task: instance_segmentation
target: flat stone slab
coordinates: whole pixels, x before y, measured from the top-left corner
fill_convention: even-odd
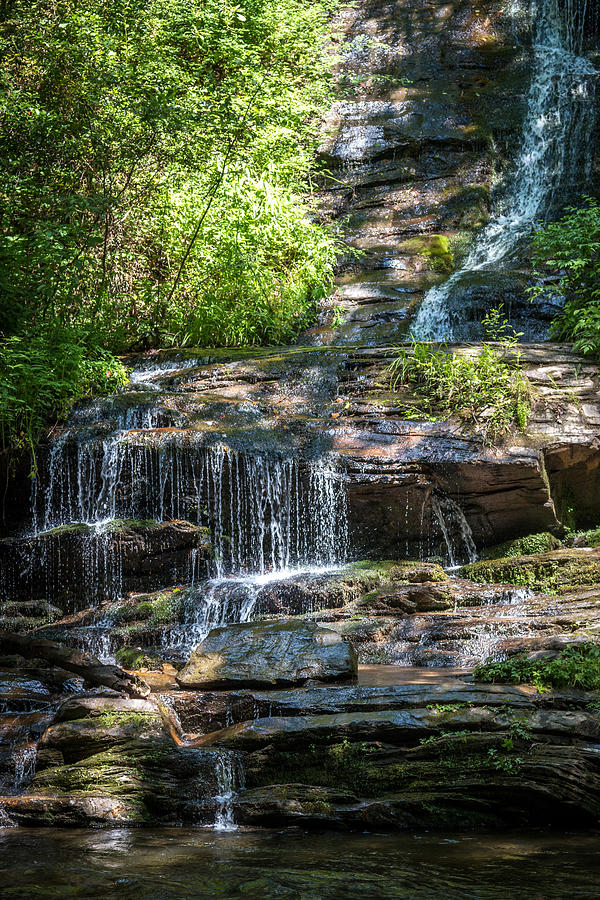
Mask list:
[[[336,632],[308,622],[288,619],[276,622],[244,623],[213,629],[195,651],[183,670],[176,677],[181,687],[202,688],[208,687],[229,688],[244,685],[292,685],[315,681],[328,682],[355,679],[357,674],[357,658],[354,649]]]

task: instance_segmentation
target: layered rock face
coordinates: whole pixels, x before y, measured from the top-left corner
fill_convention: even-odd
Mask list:
[[[523,14],[494,2],[425,3],[415,0],[361,4],[344,12],[339,19],[344,39],[337,71],[340,100],[335,103],[325,123],[327,135],[321,149],[325,174],[321,208],[324,218],[341,223],[348,243],[365,254],[347,265],[336,293],[323,313],[321,325],[308,333],[314,342],[372,344],[402,341],[425,290],[443,280],[455,268],[475,233],[489,218],[491,188],[515,149],[524,118],[530,77],[529,58],[531,40]],[[505,300],[501,283],[496,293]]]
[[[523,534],[561,528],[562,523],[584,527],[595,524],[600,505],[597,450],[600,409],[597,368],[564,345],[523,345],[521,363],[533,389],[533,410],[526,434],[512,434],[497,447],[486,444],[481,436],[454,423],[406,421],[390,388],[388,367],[393,353],[388,350],[293,349],[259,356],[223,354],[216,360],[158,355],[139,363],[130,392],[76,413],[71,428],[42,464],[35,515],[43,521],[93,519],[103,516],[107,504],[124,524],[50,529],[38,538],[3,541],[4,597],[22,600],[42,593],[38,559],[50,574],[45,587],[60,597],[59,571],[77,585],[87,573],[124,578],[124,590],[166,586],[174,580],[189,581],[194,564],[199,577],[207,574],[202,527],[210,528],[213,552],[225,571],[258,571],[309,562],[333,564],[347,555],[385,557],[438,555],[464,562],[469,558],[468,531],[478,549]],[[151,404],[157,418],[164,409],[179,426],[118,429],[98,440],[91,426],[92,418],[118,416],[117,423],[139,419],[145,404]],[[115,465],[100,471],[107,440]],[[19,574],[20,554],[28,558],[31,576]],[[154,390],[141,396],[137,388],[139,377]],[[151,516],[160,524],[139,522],[140,516]],[[76,465],[84,467],[76,479]]]
[[[357,828],[478,828],[599,823],[598,692],[476,684],[470,671],[487,659],[524,662],[559,659],[563,648],[597,643],[600,620],[600,535],[564,536],[600,521],[600,378],[597,366],[562,344],[528,343],[501,351],[529,380],[532,408],[527,428],[511,430],[493,445],[481,428],[466,426],[460,408],[443,423],[405,408],[391,385],[390,364],[424,293],[454,274],[497,205],[490,186],[510,175],[532,104],[532,77],[540,60],[523,3],[398,1],[344,8],[338,17],[342,54],[337,73],[340,94],[323,131],[320,216],[340,224],[349,243],[364,253],[341,259],[338,290],[297,348],[154,352],[131,357],[132,381],[120,394],[80,405],[38,451],[39,471],[28,492],[18,478],[10,485],[12,508],[0,546],[0,732],[1,822],[53,825],[249,824]],[[467,284],[465,322],[501,300],[528,338],[539,335],[550,312],[523,306],[524,270],[518,242],[502,270]],[[560,196],[579,144],[556,175]],[[454,343],[447,348],[459,356],[479,353],[477,346]],[[572,36],[561,31],[561,53]],[[561,98],[571,81],[555,85]]]

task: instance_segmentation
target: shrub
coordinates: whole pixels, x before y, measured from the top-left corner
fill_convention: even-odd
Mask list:
[[[313,222],[309,194],[320,112],[329,105],[334,57],[323,50],[334,0],[156,0],[107,3],[96,0],[10,0],[0,8],[0,86],[4,97],[0,152],[6,164],[0,179],[0,291],[0,335],[18,333],[53,316],[64,324],[93,329],[102,344],[114,350],[181,343],[234,344],[287,341],[299,330],[330,281],[337,246],[327,231]]]
[[[513,684],[526,683],[534,684],[539,688],[576,688],[584,690],[600,690],[600,644],[591,642],[568,646],[554,658],[544,658],[536,660],[529,660],[522,654],[505,661],[484,664],[475,668],[473,676],[476,681]]]
[[[34,444],[47,421],[64,415],[73,402],[85,396],[110,392],[127,381],[128,371],[119,360],[107,351],[89,344],[73,330],[58,326],[54,326],[40,331],[35,330],[0,341],[0,436],[2,449],[34,448]]]
[[[576,348],[586,354],[600,354],[600,203],[595,199],[587,196],[579,208],[569,208],[561,219],[538,229],[533,240],[532,255],[536,274],[541,281],[529,291],[532,299],[548,297],[552,299],[562,296],[565,300],[563,311],[553,320],[552,335],[556,339],[574,341]]]
[[[413,340],[411,346],[397,348],[397,356],[389,368],[391,385],[394,391],[403,391],[404,396],[399,403],[405,418],[456,418],[492,439],[497,439],[513,427],[525,431],[531,407],[531,388],[521,369],[518,353],[510,358],[507,346],[501,343],[497,346],[487,343],[479,350],[453,352],[444,345],[438,346]]]

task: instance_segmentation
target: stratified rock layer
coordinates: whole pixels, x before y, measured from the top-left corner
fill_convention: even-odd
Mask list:
[[[352,645],[344,642],[337,632],[298,620],[291,619],[268,623],[256,623],[232,625],[212,630],[176,677],[182,687],[230,687],[242,684],[255,685],[301,684],[311,680],[323,682],[353,679],[356,675],[357,661]]]

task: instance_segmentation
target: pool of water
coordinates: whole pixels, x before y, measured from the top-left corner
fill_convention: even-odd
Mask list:
[[[544,900],[551,898],[597,898],[600,893],[600,834],[418,835],[307,834],[299,830],[275,831],[241,830],[231,834],[195,829],[125,830],[37,830],[0,828],[0,896],[5,900],[40,898],[81,898],[87,900],[192,900],[199,898],[233,898],[301,900],[351,900],[355,898],[438,900],[473,898]]]

